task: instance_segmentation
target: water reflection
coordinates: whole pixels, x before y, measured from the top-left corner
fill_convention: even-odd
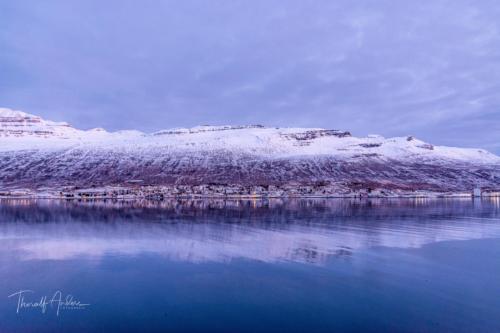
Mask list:
[[[233,201],[215,200],[129,201],[62,201],[40,200],[0,200],[0,255],[8,255],[24,260],[64,260],[82,257],[99,260],[106,256],[135,256],[147,253],[156,254],[172,260],[192,262],[228,262],[234,259],[248,259],[266,262],[288,261],[320,265],[334,257],[347,259],[357,251],[379,246],[408,248],[440,241],[500,237],[500,210],[497,198],[490,198],[481,201],[466,199],[365,200],[334,200],[330,199],[306,200]]]

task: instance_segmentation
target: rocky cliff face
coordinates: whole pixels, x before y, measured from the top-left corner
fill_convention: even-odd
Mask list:
[[[0,137],[33,137],[46,138],[53,137],[68,138],[76,134],[77,130],[73,128],[68,124],[64,122],[58,122],[46,121],[39,117],[22,112],[3,108],[0,108]]]
[[[189,129],[174,129],[148,134],[135,131],[107,132],[101,129],[82,131],[63,123],[55,123],[22,112],[0,109],[0,188],[40,187],[124,185],[137,180],[146,185],[162,185],[239,184],[246,185],[327,184],[345,189],[377,188],[388,189],[444,191],[460,191],[480,187],[500,190],[500,158],[483,150],[434,146],[412,137],[392,138],[386,139],[379,136],[357,138],[344,131],[300,128],[268,128],[261,126],[201,126]]]

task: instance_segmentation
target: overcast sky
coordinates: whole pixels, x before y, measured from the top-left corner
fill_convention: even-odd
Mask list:
[[[128,129],[151,131],[174,127],[189,127],[201,124],[261,124],[273,126],[303,126],[350,130],[355,135],[380,134],[386,136],[414,135],[431,143],[485,148],[500,154],[500,1],[496,0],[406,0],[387,0],[236,1],[84,0],[78,1],[0,0],[0,106],[18,109],[54,120],[65,120],[80,128],[104,127],[109,130]]]

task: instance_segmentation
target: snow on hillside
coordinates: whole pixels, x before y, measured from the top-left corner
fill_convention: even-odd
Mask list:
[[[257,125],[245,126],[199,126],[191,128],[176,128],[147,134],[137,131],[108,132],[103,129],[79,130],[63,122],[53,122],[19,111],[0,109],[0,186],[48,186],[77,184],[81,186],[119,184],[138,179],[152,185],[217,183],[222,184],[246,184],[327,183],[349,188],[375,187],[434,190],[468,190],[472,187],[500,188],[500,157],[481,149],[469,149],[435,146],[412,137],[385,138],[377,135],[354,137],[348,132],[318,128],[276,128]]]
[[[347,132],[314,128],[267,128],[259,125],[243,126],[199,126],[191,128],[178,128],[147,134],[135,130],[128,131],[108,132],[102,128],[98,128],[85,131],[76,129],[64,122],[52,122],[23,112],[0,108],[0,151],[8,151],[34,149],[60,149],[74,147],[80,147],[111,149],[121,149],[125,151],[160,149],[191,152],[199,150],[200,152],[226,150],[248,154],[280,157],[326,155],[344,157],[363,155],[379,156],[391,158],[430,158],[453,159],[478,163],[495,163],[500,161],[499,157],[481,149],[469,149],[435,146],[411,137],[385,138],[373,135],[363,138],[353,137]]]

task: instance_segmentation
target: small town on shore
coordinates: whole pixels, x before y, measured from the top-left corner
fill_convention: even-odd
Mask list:
[[[294,198],[306,197],[333,198],[358,198],[415,197],[500,197],[500,190],[474,188],[468,191],[445,191],[423,190],[361,188],[357,189],[328,185],[322,186],[300,185],[217,185],[180,185],[158,186],[108,186],[84,188],[68,186],[59,189],[51,188],[43,188],[31,189],[21,188],[4,190],[0,189],[0,198],[43,198],[66,199],[138,199],[161,200],[171,198]]]

